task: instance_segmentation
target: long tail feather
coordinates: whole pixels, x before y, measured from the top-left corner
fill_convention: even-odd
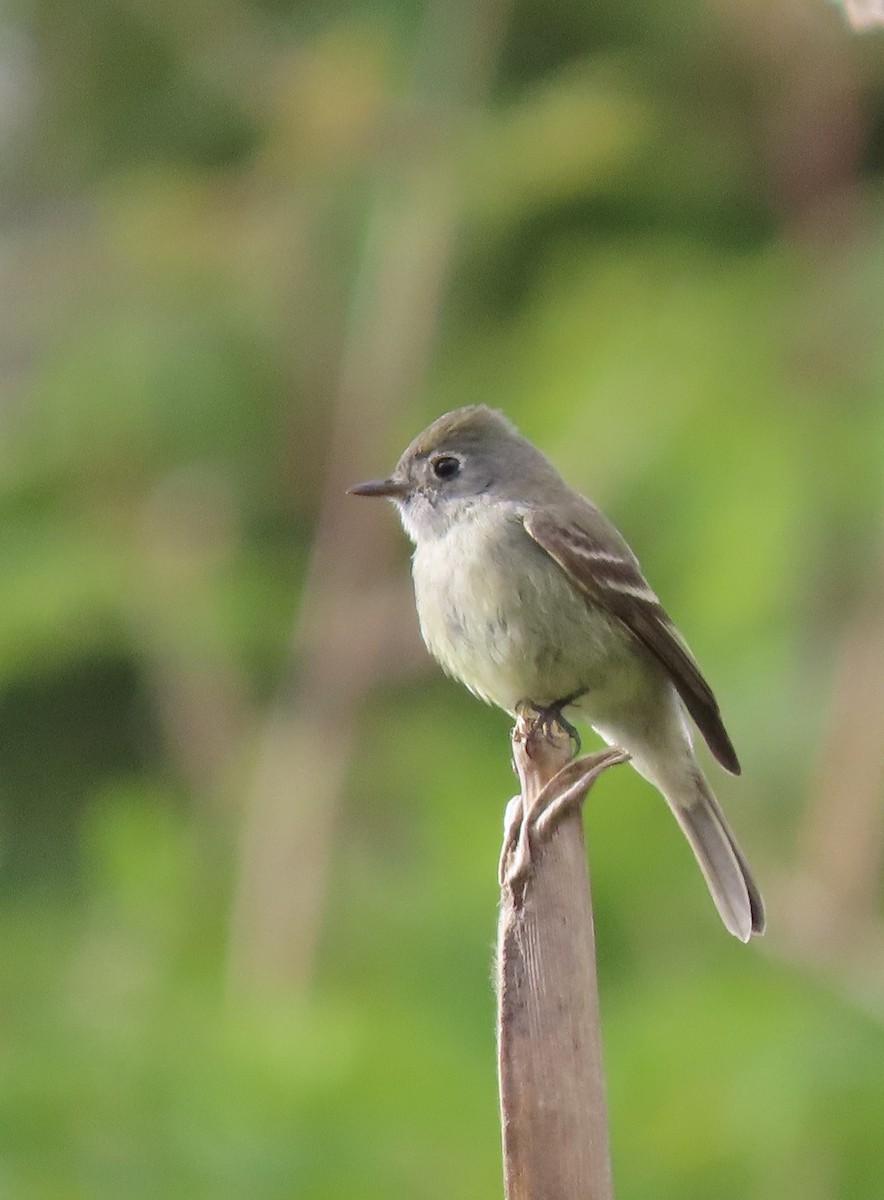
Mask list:
[[[765,915],[762,897],[746,861],[729,828],[719,805],[702,775],[697,771],[691,780],[696,784],[691,794],[667,799],[689,841],[723,922],[730,932],[746,943],[753,934],[764,933]]]

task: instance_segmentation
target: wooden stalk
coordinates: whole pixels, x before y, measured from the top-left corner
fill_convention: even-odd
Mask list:
[[[580,805],[593,781],[606,768],[628,757],[616,747],[569,762],[569,737],[557,726],[537,728],[531,718],[520,717],[511,740],[522,792],[509,803],[501,862],[501,902],[497,949],[498,1061],[506,1200],[613,1200],[602,1060],[592,907]]]

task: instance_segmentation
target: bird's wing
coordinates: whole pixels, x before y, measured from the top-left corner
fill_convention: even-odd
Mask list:
[[[692,655],[643,576],[638,561],[615,528],[587,500],[571,505],[534,510],[522,516],[525,529],[538,545],[555,560],[586,598],[614,615],[666,668],[681,698],[718,762],[732,774],[739,775],[740,768],[736,753],[723,724],[717,701]]]

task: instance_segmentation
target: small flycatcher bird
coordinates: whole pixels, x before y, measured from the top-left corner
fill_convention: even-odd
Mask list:
[[[693,719],[720,765],[735,776],[741,770],[714,696],[691,653],[642,574],[638,560],[612,523],[588,500],[566,484],[546,457],[498,411],[476,404],[442,415],[410,444],[390,478],[352,486],[354,495],[391,497],[415,546],[412,571],[422,639],[443,668],[481,698],[513,714],[520,705],[587,721],[606,742],[626,749],[636,770],[662,793],[689,841],[726,928],[743,941],[765,929],[762,896],[694,755],[688,715]]]

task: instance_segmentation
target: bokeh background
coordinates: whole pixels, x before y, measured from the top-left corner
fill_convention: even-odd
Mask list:
[[[884,33],[857,34],[826,0],[405,0],[3,0],[0,16],[0,1180],[3,1200],[474,1200],[501,1194],[490,970],[501,810],[512,791],[506,720],[439,675],[420,646],[409,593],[407,544],[387,506],[344,497],[345,484],[387,471],[412,435],[440,411],[478,399],[503,408],[621,526],[716,687],[745,770],[741,780],[712,776],[769,899],[770,935],[746,948],[723,933],[688,851],[658,797],[626,768],[603,779],[587,809],[616,1182],[621,1200],[869,1200],[884,1190],[884,930],[881,883],[884,773]]]

